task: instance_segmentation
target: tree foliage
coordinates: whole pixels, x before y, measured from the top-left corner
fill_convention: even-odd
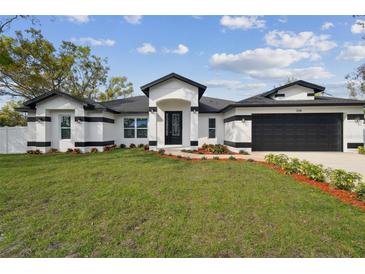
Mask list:
[[[17,20],[21,19],[30,20],[31,23],[34,24],[38,22],[38,20],[35,16],[23,15],[14,15],[10,16],[5,16],[0,18],[0,34],[4,32],[9,29],[12,23]]]
[[[14,37],[9,37],[4,35],[0,37],[0,95],[6,95],[26,99],[31,99],[44,93],[55,91],[60,91],[81,97],[87,97],[91,99],[97,99],[103,91],[100,90],[106,86],[107,90],[111,88],[116,88],[115,94],[121,93],[117,90],[122,88],[118,82],[114,83],[111,81],[108,85],[108,71],[107,60],[91,54],[90,48],[85,46],[79,46],[67,41],[63,41],[57,50],[53,44],[44,38],[40,31],[32,28],[23,32],[17,31]]]
[[[351,73],[350,73],[345,77],[347,81],[347,88],[351,97],[354,97],[365,96],[365,64],[363,64],[358,67]],[[365,25],[362,21],[358,21],[357,24],[358,24],[363,28],[365,29]],[[361,37],[365,40],[365,36]]]
[[[19,106],[19,103],[14,101],[8,101],[2,108],[0,112],[0,127],[7,126],[11,127],[16,126],[26,126],[27,122],[25,118],[22,114],[15,110],[15,108]]]
[[[99,101],[106,101],[115,99],[121,97],[127,97],[132,94],[133,90],[133,86],[132,83],[128,82],[126,77],[112,77],[110,81],[108,86],[105,92],[100,93],[99,98],[98,96]]]

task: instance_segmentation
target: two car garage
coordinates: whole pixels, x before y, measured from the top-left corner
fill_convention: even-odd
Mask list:
[[[342,137],[343,127],[343,113],[298,113],[296,114],[252,114],[252,150],[255,151],[343,151]]]

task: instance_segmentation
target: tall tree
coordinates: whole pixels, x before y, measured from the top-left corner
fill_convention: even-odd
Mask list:
[[[105,91],[100,93],[98,99],[101,101],[105,101],[112,100],[116,99],[120,97],[127,97],[132,94],[133,90],[133,86],[132,83],[128,82],[126,77],[114,77],[112,78],[111,78],[108,86],[106,90]]]
[[[363,64],[358,67],[351,73],[349,74],[345,77],[347,81],[347,86],[349,93],[351,97],[361,97],[365,96],[365,64]],[[364,21],[360,20],[357,20],[356,24],[365,29],[365,25]],[[361,38],[365,40],[365,35]]]
[[[0,19],[0,34],[4,32],[9,29],[12,23],[17,20],[21,19],[30,20],[31,23],[34,24],[38,22],[38,20],[35,16],[23,15],[14,15],[10,16],[1,16]]]
[[[44,93],[55,91],[63,91],[79,97],[87,97],[93,99],[97,99],[103,87],[108,86],[107,80],[109,68],[107,66],[107,60],[91,54],[90,48],[76,45],[70,42],[63,41],[58,50],[54,47],[52,43],[45,39],[39,30],[31,29],[21,32],[16,32],[15,37],[0,36],[0,95],[6,95],[26,99],[31,99]]]
[[[25,118],[22,114],[15,110],[15,108],[19,106],[19,103],[14,101],[8,101],[2,108],[0,112],[0,127],[7,126],[11,127],[14,126],[26,126],[27,122]]]

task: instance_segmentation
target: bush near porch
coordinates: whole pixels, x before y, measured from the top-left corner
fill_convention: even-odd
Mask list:
[[[61,153],[38,155],[0,155],[0,257],[7,257],[230,257],[365,257],[365,215],[363,211],[341,202],[335,198],[307,184],[300,184],[292,178],[262,165],[245,161],[185,161],[163,158],[142,149],[117,149],[104,153],[74,154]]]

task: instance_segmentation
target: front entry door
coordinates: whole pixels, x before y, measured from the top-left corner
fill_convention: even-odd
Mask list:
[[[166,111],[165,114],[165,144],[168,145],[177,145],[175,144],[181,145],[182,143],[182,112],[180,111]]]

